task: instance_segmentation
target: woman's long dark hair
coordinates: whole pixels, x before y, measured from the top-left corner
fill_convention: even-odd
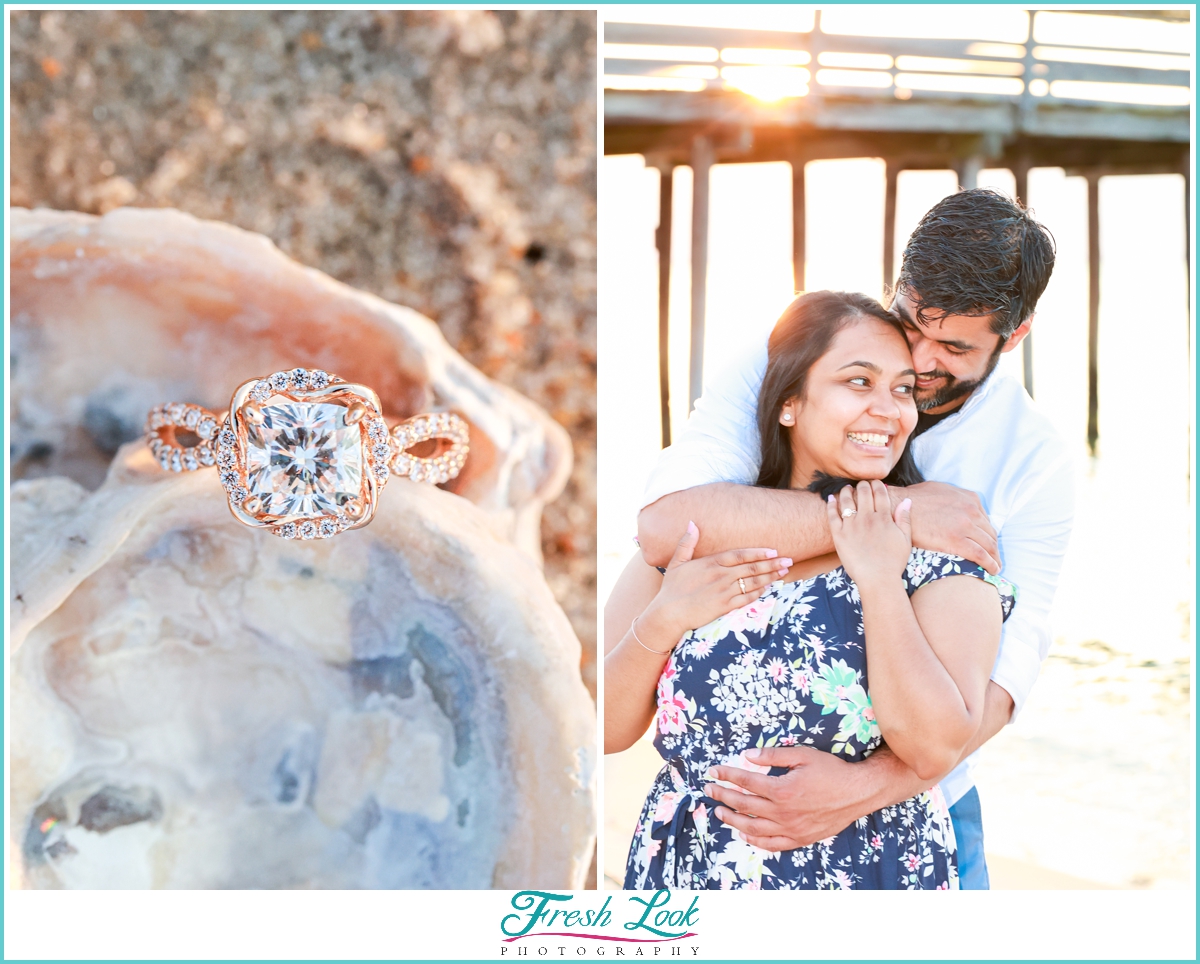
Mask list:
[[[858,293],[816,291],[800,295],[786,308],[770,334],[768,363],[759,396],[757,414],[762,456],[757,485],[775,488],[790,488],[794,461],[788,431],[778,422],[782,407],[791,398],[804,398],[809,373],[815,362],[828,351],[837,333],[858,319],[872,317],[890,325],[904,338],[903,324],[872,297]],[[924,481],[912,459],[911,446],[907,445],[884,482],[893,485],[910,485]],[[855,485],[858,480],[831,477],[819,472],[807,488],[824,496],[838,493],[846,484]]]

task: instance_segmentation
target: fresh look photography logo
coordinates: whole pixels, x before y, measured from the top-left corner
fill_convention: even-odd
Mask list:
[[[696,928],[699,917],[699,896],[676,894],[664,889],[645,896],[631,894],[581,897],[573,894],[530,890],[517,892],[511,899],[511,910],[500,922],[502,937],[500,952],[502,958],[556,957],[693,958],[700,956]]]

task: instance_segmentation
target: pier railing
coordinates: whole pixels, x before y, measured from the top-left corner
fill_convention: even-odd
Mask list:
[[[895,276],[894,225],[898,173],[906,169],[953,169],[961,187],[974,187],[984,166],[1012,169],[1018,198],[1027,199],[1027,174],[1033,167],[1059,167],[1087,178],[1089,223],[1089,385],[1087,441],[1094,452],[1098,438],[1099,178],[1108,174],[1180,173],[1185,179],[1185,218],[1190,218],[1191,57],[1176,41],[1153,50],[1131,46],[1146,23],[1186,20],[1189,11],[1148,11],[1130,26],[1130,41],[1102,48],[1073,41],[1071,13],[1030,12],[1031,30],[1025,43],[825,34],[817,11],[810,31],[783,31],[635,23],[604,24],[605,153],[639,153],[662,174],[657,240],[660,278],[659,337],[663,445],[670,444],[666,369],[673,167],[688,164],[694,171],[692,199],[690,404],[699,396],[703,369],[710,167],[716,163],[787,161],[792,165],[793,255],[797,289],[805,285],[805,164],[821,158],[880,157],[886,161],[884,276],[889,285]],[[1023,341],[1025,387],[1033,395],[1033,338]]]

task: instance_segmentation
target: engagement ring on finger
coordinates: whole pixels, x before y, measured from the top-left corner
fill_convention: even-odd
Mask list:
[[[365,526],[372,520],[381,490],[392,474],[438,485],[458,476],[469,452],[467,423],[458,416],[447,412],[414,416],[389,429],[376,392],[322,371],[299,368],[245,381],[233,393],[228,413],[218,414],[197,405],[175,402],[154,407],[146,420],[146,443],[164,470],[178,472],[216,466],[234,517],[246,525],[268,529],[282,538],[310,540]],[[442,451],[423,458],[406,451],[418,443],[440,440]]]
[[[747,590],[746,590],[744,578],[739,578],[738,583],[742,594],[746,594]]]
[[[843,519],[847,519],[856,515],[857,514],[857,510],[853,508],[842,509],[841,516]]]

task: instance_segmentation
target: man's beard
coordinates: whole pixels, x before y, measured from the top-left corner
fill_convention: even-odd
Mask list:
[[[916,397],[916,406],[919,411],[926,411],[943,406],[968,395],[991,375],[997,365],[1006,339],[1000,338],[995,349],[989,359],[985,371],[980,378],[968,380],[960,380],[948,372],[940,370],[919,374],[923,378],[945,378],[947,383],[927,398]]]

